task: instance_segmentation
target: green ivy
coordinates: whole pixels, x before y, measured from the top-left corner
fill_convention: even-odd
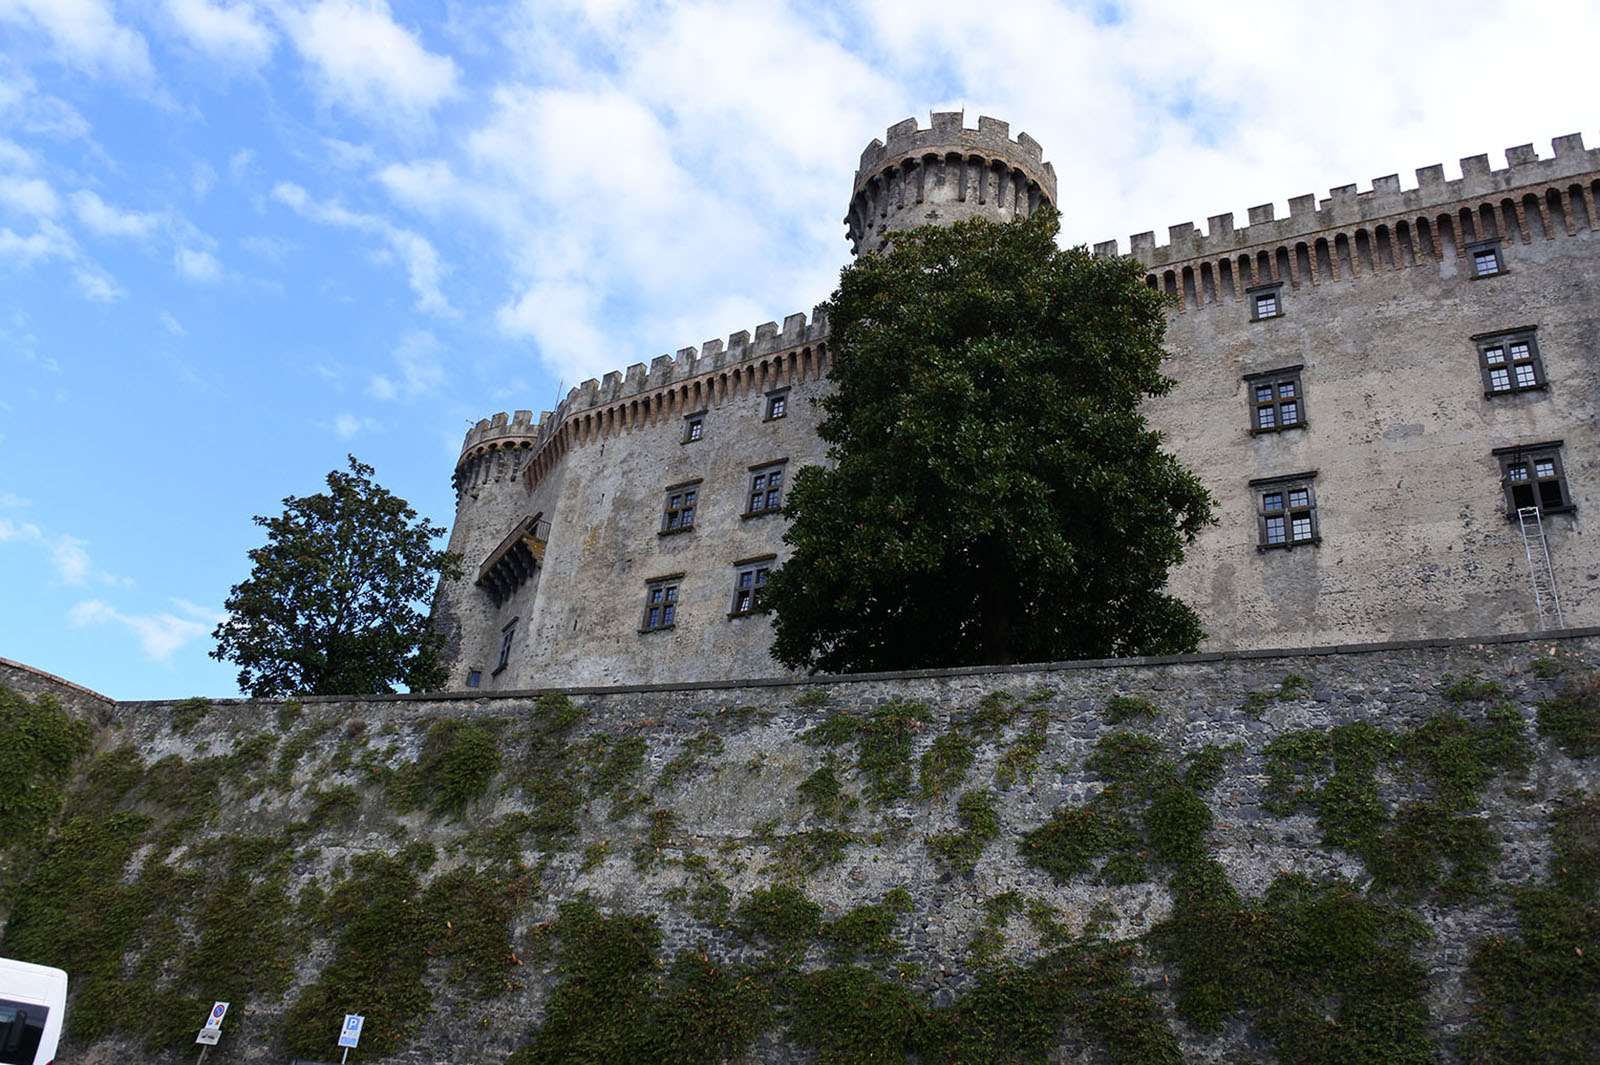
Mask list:
[[[798,786],[798,793],[803,800],[810,804],[818,815],[831,820],[847,815],[856,804],[854,799],[844,793],[843,785],[837,774],[835,761],[830,757]]]
[[[667,762],[660,771],[655,786],[658,790],[671,788],[681,780],[692,779],[693,775],[704,766],[706,759],[723,753],[726,745],[720,736],[709,730],[705,730],[684,741],[677,756]]]
[[[52,697],[44,694],[32,700],[0,687],[0,734],[6,738],[0,747],[0,852],[7,856],[6,866],[35,848],[64,805],[64,786],[75,763],[89,752],[92,740],[90,726],[64,713]]]
[[[1108,701],[1105,713],[1105,719],[1108,724],[1121,724],[1134,719],[1152,719],[1159,716],[1159,709],[1147,699],[1121,695],[1114,695]]]
[[[196,697],[173,703],[170,719],[171,728],[178,736],[187,736],[194,728],[212,709],[212,701],[203,697]]]
[[[461,819],[472,802],[483,796],[501,765],[500,722],[478,720],[445,719],[434,721],[429,728],[417,761],[398,772],[390,781],[390,799],[402,811],[424,804],[432,813]]]
[[[995,797],[987,792],[974,791],[963,794],[957,803],[957,818],[960,828],[956,833],[929,836],[926,841],[929,851],[960,873],[969,873],[975,868],[984,848],[1000,836],[1000,822]]]
[[[333,957],[315,983],[305,987],[282,1019],[284,1048],[295,1057],[319,1058],[332,1051],[340,1016],[358,1012],[367,1018],[362,1034],[362,1051],[376,1058],[393,1054],[406,1043],[433,1000],[425,982],[429,947],[436,937],[434,923],[423,900],[419,875],[432,861],[431,848],[409,848],[397,855],[359,854],[351,859],[351,874],[325,901],[322,917],[324,927],[337,932]]]
[[[921,756],[919,777],[921,796],[925,799],[941,798],[960,786],[964,781],[975,758],[971,739],[957,732],[947,732],[938,736],[928,750]]]
[[[1303,806],[1315,809],[1325,845],[1350,851],[1360,857],[1381,887],[1409,899],[1435,889],[1445,901],[1457,901],[1480,890],[1499,852],[1487,823],[1471,814],[1480,791],[1496,773],[1523,768],[1529,758],[1521,718],[1510,703],[1488,709],[1482,724],[1474,724],[1451,710],[1434,715],[1417,728],[1397,735],[1361,721],[1327,730],[1302,730],[1281,735],[1266,746],[1268,809],[1281,815]],[[1427,783],[1431,796],[1401,804],[1391,816],[1379,793],[1378,772],[1386,766]],[[1479,685],[1471,689],[1487,699],[1500,691]]]
[[[627,1063],[633,1065],[708,1065],[741,1059],[772,1022],[770,988],[739,967],[714,963],[703,953],[685,952],[668,968],[654,956],[662,937],[651,919],[631,915],[603,916],[589,903],[565,903],[550,934],[560,944],[554,969],[561,981],[547,1000],[545,1020],[532,1034],[530,1043],[509,1056],[505,1065],[578,1065],[582,1063]]]
[[[1152,931],[1152,942],[1179,968],[1179,1014],[1201,1031],[1217,1032],[1230,1015],[1247,1010],[1260,1034],[1274,1042],[1281,1065],[1352,1065],[1376,1061],[1389,1065],[1432,1065],[1437,1055],[1427,1036],[1426,972],[1411,956],[1410,947],[1426,933],[1412,916],[1366,898],[1354,884],[1337,880],[1319,885],[1299,875],[1280,875],[1261,900],[1241,900],[1216,862],[1202,862],[1179,874],[1174,880],[1175,902],[1172,917]]]
[[[1049,707],[1039,706],[1030,716],[1028,726],[1012,743],[1001,757],[996,767],[995,778],[996,784],[1005,791],[1016,783],[1031,784],[1032,778],[1037,769],[1046,741],[1050,715]]]
[[[1569,755],[1575,758],[1586,758],[1600,754],[1600,676],[1588,670],[1570,678],[1559,694],[1538,704],[1537,726],[1539,734],[1553,740]]]
[[[862,793],[875,805],[881,806],[907,799],[911,793],[913,770],[911,758],[914,732],[934,719],[924,704],[896,700],[865,715],[840,710],[832,712],[804,736],[811,743],[836,746],[855,741],[857,749],[857,767],[866,780]]]
[[[848,962],[864,954],[885,959],[904,949],[903,944],[894,935],[895,926],[913,907],[913,900],[905,888],[894,888],[878,903],[856,907],[839,918],[822,926],[821,935],[830,945],[830,954],[837,961]]]
[[[1480,945],[1469,962],[1467,980],[1478,1001],[1472,1023],[1458,1050],[1465,1065],[1586,1065],[1600,1059],[1600,879],[1600,795],[1574,800],[1553,815],[1551,830],[1554,852],[1547,880],[1516,892],[1515,905],[1520,927],[1520,938],[1493,938]]]

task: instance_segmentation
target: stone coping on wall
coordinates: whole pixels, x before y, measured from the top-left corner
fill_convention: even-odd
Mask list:
[[[21,672],[41,685],[41,691],[57,688],[80,695],[86,696],[108,704],[115,704],[117,700],[98,692],[45,671],[0,656],[0,681],[10,679],[4,675],[12,671]]]
[[[638,693],[700,691],[768,687],[811,687],[874,682],[898,679],[922,679],[997,674],[1061,672],[1110,668],[1155,667],[1186,664],[1380,653],[1399,650],[1539,643],[1600,638],[1600,626],[1478,636],[1400,640],[1300,647],[1202,652],[1176,655],[1077,660],[1056,662],[946,667],[900,671],[618,685],[551,687],[489,692],[467,691],[400,693],[385,695],[303,696],[295,700],[305,704],[330,704],[369,701],[398,702],[481,702],[535,698],[544,694],[579,695],[614,695]],[[116,706],[132,709],[167,706],[172,700],[117,701]],[[210,699],[214,705],[222,706],[263,702],[244,698]]]

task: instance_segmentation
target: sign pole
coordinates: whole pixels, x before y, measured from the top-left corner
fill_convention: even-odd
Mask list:
[[[196,1065],[202,1065],[210,1048],[208,1045],[203,1045],[198,1057]]]

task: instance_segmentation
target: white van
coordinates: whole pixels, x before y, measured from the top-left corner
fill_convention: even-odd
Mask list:
[[[0,1065],[48,1065],[54,1060],[63,1025],[67,990],[67,974],[60,969],[0,958]]]

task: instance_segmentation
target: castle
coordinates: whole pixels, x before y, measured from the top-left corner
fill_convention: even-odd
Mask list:
[[[1164,370],[1178,385],[1146,406],[1148,419],[1215,497],[1218,522],[1199,536],[1169,587],[1201,613],[1209,651],[1326,646],[1377,640],[1477,636],[1600,624],[1600,554],[1583,539],[1600,487],[1600,380],[1592,354],[1600,347],[1600,154],[1575,134],[1554,140],[1554,158],[1540,159],[1529,144],[1507,150],[1504,170],[1480,155],[1461,160],[1462,178],[1450,181],[1438,165],[1417,169],[1414,189],[1394,176],[1291,199],[1286,219],[1264,204],[1238,229],[1231,214],[1173,226],[1163,247],[1147,232],[1130,238],[1149,284],[1172,295]],[[469,431],[453,476],[458,502],[449,548],[464,555],[465,578],[440,584],[433,617],[448,639],[449,688],[503,690],[776,676],[769,619],[751,610],[768,572],[784,560],[782,498],[795,470],[825,460],[812,401],[830,387],[827,321],[801,313],[580,384],[552,412],[497,414]],[[960,113],[935,113],[928,130],[907,119],[863,151],[845,223],[855,252],[874,252],[900,228],[978,217],[1004,221],[1058,202],[1055,174],[1037,142],[986,116],[968,130]],[[1112,240],[1094,246],[1097,255],[1120,253]]]

